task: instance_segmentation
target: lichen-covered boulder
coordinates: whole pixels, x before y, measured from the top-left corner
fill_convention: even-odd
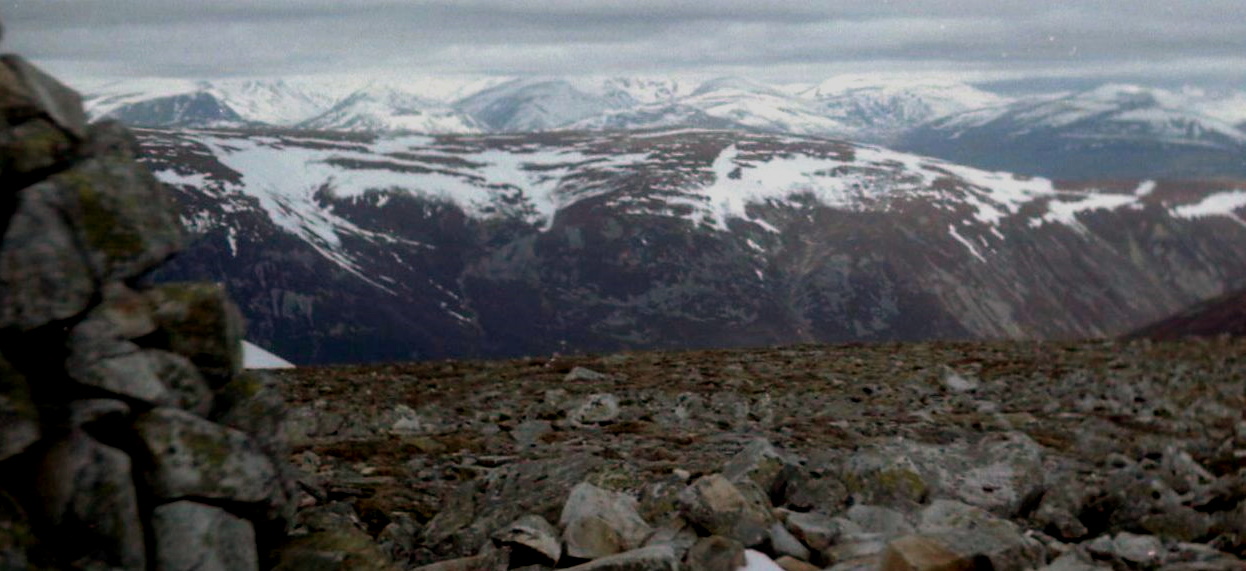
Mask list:
[[[246,504],[268,505],[282,499],[277,468],[252,439],[243,432],[218,425],[181,410],[169,408],[157,408],[137,418],[134,424],[135,430],[143,446],[144,460],[143,480],[156,499],[173,500],[189,497]]]
[[[973,440],[964,440],[945,445],[932,445],[901,439],[894,439],[854,454],[846,462],[841,478],[859,502],[910,510],[934,497],[956,499],[1006,517],[1014,516],[1026,505],[1038,498],[1045,488],[1042,448],[1024,433],[993,433]]]
[[[697,479],[680,494],[679,499],[685,517],[692,523],[710,533],[737,540],[748,548],[765,542],[772,519],[767,506],[746,495],[734,484],[721,474],[711,474]]]
[[[154,509],[151,520],[152,533],[155,541],[155,569],[159,571],[245,571],[259,569],[259,562],[254,533],[250,523],[219,508],[186,501],[181,501],[159,506]]]
[[[139,276],[152,269],[180,249],[184,241],[183,232],[170,194],[148,170],[135,162],[136,144],[128,132],[117,124],[101,123],[90,126],[92,157],[75,162],[72,167],[49,178],[47,182],[56,188],[62,210],[71,221],[83,254],[97,276],[107,280],[125,281]]]
[[[568,555],[581,559],[593,559],[633,549],[639,547],[652,530],[639,514],[637,501],[629,495],[603,489],[583,481],[572,489],[562,511],[559,522],[564,529],[563,535]]]

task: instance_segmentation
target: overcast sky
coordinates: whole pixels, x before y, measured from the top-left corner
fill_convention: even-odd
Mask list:
[[[0,0],[4,51],[20,53],[55,72],[70,77],[156,76],[202,78],[359,73],[547,75],[618,74],[744,75],[775,82],[814,82],[839,73],[940,73],[975,82],[995,81],[1014,86],[1076,80],[1122,80],[1169,84],[1187,83],[1246,88],[1246,0],[1229,0],[353,0]]]

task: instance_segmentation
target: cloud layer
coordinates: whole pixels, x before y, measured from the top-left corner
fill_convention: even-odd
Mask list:
[[[775,81],[809,80],[840,73],[881,72],[958,74],[972,81],[1062,77],[1076,78],[1125,77],[1171,81],[1246,83],[1246,3],[1236,0],[1088,0],[1043,2],[1008,0],[882,0],[878,2],[783,0],[277,0],[7,0],[0,3],[0,18],[5,24],[4,50],[19,52],[56,70],[77,75],[206,77],[365,73],[553,75],[633,73],[747,74]]]

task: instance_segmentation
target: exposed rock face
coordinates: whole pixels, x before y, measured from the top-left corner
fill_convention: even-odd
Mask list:
[[[241,373],[241,317],[218,284],[173,284],[151,287],[144,278],[184,244],[184,234],[170,193],[135,159],[136,143],[126,130],[112,123],[87,125],[78,95],[18,57],[3,55],[0,59],[0,457],[0,569],[56,568],[161,571],[255,571],[291,522],[297,496],[281,428],[283,407],[269,383]]]

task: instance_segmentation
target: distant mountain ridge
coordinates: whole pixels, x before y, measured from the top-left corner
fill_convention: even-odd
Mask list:
[[[873,146],[806,136],[678,127],[650,131],[458,135],[383,135],[271,130],[138,130],[145,163],[176,193],[195,242],[161,278],[224,280],[247,315],[252,340],[297,363],[541,354],[552,352],[751,345],[820,341],[877,341],[943,338],[1040,338],[1112,335],[1136,328],[1246,280],[1246,181],[1125,181],[1072,185],[979,169]]]
[[[304,80],[236,80],[209,82],[124,82],[97,89],[87,103],[94,117],[113,117],[135,126],[190,128],[278,126],[321,131],[442,134],[546,132],[560,130],[614,131],[676,127],[736,129],[815,136],[876,143],[988,169],[1073,180],[1132,178],[1235,178],[1246,175],[1246,93],[1183,91],[1111,84],[1079,92],[1027,97],[1006,97],[960,83],[943,80],[904,80],[844,75],[809,85],[769,85],[749,78],[725,77],[699,82],[657,77],[439,79],[359,83]]]

